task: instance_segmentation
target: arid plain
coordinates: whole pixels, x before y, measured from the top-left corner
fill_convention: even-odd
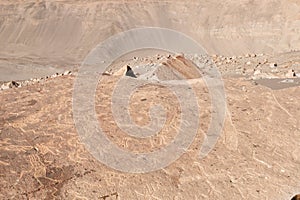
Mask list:
[[[0,0],[0,178],[0,199],[189,199],[291,199],[293,195],[300,193],[300,50],[300,5],[298,1],[231,1],[138,1],[12,1]],[[206,135],[212,115],[210,91],[199,70],[183,52],[170,53],[158,51],[133,52],[113,63],[98,81],[95,98],[95,108],[100,125],[108,138],[120,148],[136,153],[157,151],[175,138],[182,117],[179,103],[174,94],[164,87],[158,86],[160,81],[186,79],[194,91],[199,107],[199,125],[196,136],[187,151],[170,165],[157,171],[144,173],[127,173],[115,170],[103,164],[90,154],[80,138],[74,122],[73,103],[74,86],[84,59],[95,46],[114,34],[131,29],[149,26],[169,28],[188,35],[204,47],[208,55],[200,61],[210,60],[222,75],[226,97],[226,114],[223,128],[215,146],[205,158],[199,159],[199,152]],[[138,79],[144,78],[155,79],[158,84],[149,84],[139,88],[132,94],[129,108],[132,120],[138,125],[143,126],[150,122],[149,110],[152,105],[159,104],[165,108],[166,120],[163,128],[158,134],[143,139],[132,137],[118,127],[112,111],[112,97],[115,85],[126,75],[126,66],[130,66]]]

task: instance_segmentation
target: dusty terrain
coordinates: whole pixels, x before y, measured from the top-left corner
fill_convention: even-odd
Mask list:
[[[197,136],[188,152],[166,169],[144,174],[131,174],[115,171],[100,163],[90,155],[80,141],[75,128],[72,116],[72,94],[74,79],[73,75],[51,78],[43,82],[19,88],[14,88],[1,91],[1,178],[1,190],[2,198],[15,199],[27,198],[32,199],[75,199],[198,199],[288,199],[299,191],[300,185],[299,181],[300,153],[299,145],[300,139],[299,121],[300,117],[299,104],[300,87],[291,85],[283,89],[274,90],[256,83],[256,79],[249,81],[250,74],[235,76],[230,75],[230,63],[222,67],[226,91],[228,109],[223,133],[213,151],[204,159],[199,159],[198,154],[210,117],[209,95],[205,84],[193,84],[201,109],[201,121]],[[143,124],[149,121],[147,108],[151,103],[160,102],[168,111],[166,128],[157,136],[142,140],[128,136],[116,126],[110,108],[110,96],[116,81],[124,74],[111,70],[111,75],[103,76],[99,84],[96,97],[96,108],[103,129],[110,139],[121,147],[131,151],[144,152],[155,150],[168,143],[175,136],[178,110],[176,99],[164,89],[149,85],[139,89],[132,98],[131,114],[136,123]],[[161,55],[163,64],[169,61],[169,68],[181,63],[175,57],[167,58]],[[127,61],[135,70],[135,59]],[[146,60],[151,63],[151,58],[140,58],[142,64]],[[253,62],[259,57],[245,58]],[[278,65],[279,71],[289,70]],[[155,56],[152,61],[159,62]],[[295,82],[300,80],[294,77]]]
[[[237,55],[243,55],[247,53],[276,53],[300,50],[300,5],[298,0],[278,0],[274,1],[262,0],[244,0],[240,1],[226,0],[221,2],[217,0],[181,1],[142,1],[134,0],[118,1],[114,0],[110,1],[103,0],[99,1],[92,0],[86,1],[68,1],[56,0],[46,1],[20,0],[16,1],[0,0],[0,64],[1,68],[0,79],[7,79],[12,76],[11,73],[23,74],[26,79],[34,78],[30,76],[42,77],[47,73],[39,66],[48,66],[50,75],[54,71],[49,67],[65,67],[69,69],[79,65],[90,50],[97,44],[114,34],[133,28],[151,26],[169,28],[182,32],[192,37],[203,46],[211,54],[218,54],[230,56]],[[19,68],[13,67],[15,64]]]
[[[300,3],[296,1],[201,1],[113,1],[17,1],[0,0],[0,199],[191,199],[290,199],[300,192],[300,100]],[[137,153],[156,151],[171,142],[176,136],[181,113],[178,100],[168,89],[151,84],[141,87],[132,95],[129,108],[131,116],[135,123],[142,126],[150,122],[149,109],[153,104],[161,104],[166,110],[166,123],[159,134],[143,139],[132,137],[119,128],[114,119],[111,107],[113,89],[118,81],[125,76],[126,66],[130,66],[138,79],[169,80],[187,79],[196,95],[199,106],[200,122],[195,139],[187,152],[166,168],[152,172],[136,174],[117,171],[103,164],[93,157],[82,142],[75,127],[72,107],[74,86],[78,73],[78,67],[91,49],[97,44],[115,33],[141,26],[157,26],[171,28],[188,34],[204,46],[210,56],[204,59],[211,59],[222,75],[225,89],[227,110],[222,134],[211,152],[203,159],[199,159],[199,150],[204,140],[212,115],[210,94],[201,74],[189,60],[189,55],[171,54],[164,52],[134,52],[114,62],[98,82],[95,99],[97,118],[107,137],[120,148]]]

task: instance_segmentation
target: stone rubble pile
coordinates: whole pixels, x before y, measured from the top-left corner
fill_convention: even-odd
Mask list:
[[[212,58],[213,61],[216,65],[221,74],[225,76],[242,76],[252,80],[263,79],[268,78],[266,79],[281,78],[295,78],[300,77],[300,63],[294,63],[289,60],[285,62],[283,61],[279,63],[275,62],[276,58],[269,55],[261,54],[246,54],[241,56],[234,56],[228,57],[220,55],[213,55]]]
[[[283,79],[287,78],[295,78],[300,77],[300,63],[295,60],[290,58],[289,55],[284,56],[284,60],[276,55],[259,54],[249,54],[234,56],[212,55],[213,56],[203,55],[183,55],[187,58],[197,64],[201,71],[205,71],[205,74],[209,74],[211,66],[216,66],[219,71],[223,77],[242,77],[248,80],[269,79],[279,78]],[[156,79],[154,72],[156,68],[159,68],[160,64],[177,56],[175,55],[162,55],[158,54],[158,55],[150,57],[141,58],[137,57],[133,57],[131,63],[128,63],[132,68],[137,75],[143,77],[145,73],[148,79]]]
[[[46,80],[58,77],[72,75],[72,72],[70,71],[66,71],[63,73],[56,73],[52,75],[39,78],[32,78],[29,80],[16,81],[12,81],[1,83],[0,84],[0,91],[3,90],[5,90],[13,88],[18,88],[35,84],[36,83],[38,83],[46,81]]]

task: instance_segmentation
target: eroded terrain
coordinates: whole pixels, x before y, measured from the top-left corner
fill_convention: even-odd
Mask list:
[[[227,112],[223,132],[216,145],[207,157],[199,160],[199,150],[204,138],[211,116],[209,92],[203,81],[190,83],[197,94],[200,109],[200,122],[197,136],[187,152],[172,164],[164,169],[143,174],[132,174],[116,171],[102,164],[92,157],[81,142],[77,133],[72,116],[72,94],[75,76],[71,75],[47,79],[46,81],[18,88],[13,88],[1,91],[0,96],[1,105],[0,124],[1,151],[0,155],[1,189],[1,199],[101,199],[288,199],[300,190],[299,178],[300,156],[299,103],[300,87],[296,86],[275,90],[256,83],[247,76],[224,76],[225,89],[227,98]],[[148,109],[151,104],[161,103],[167,110],[166,128],[156,136],[143,140],[130,137],[116,126],[111,111],[111,92],[117,80],[124,76],[122,70],[112,71],[109,75],[104,75],[99,83],[96,95],[96,109],[101,126],[109,138],[121,148],[137,152],[147,152],[159,149],[173,139],[178,123],[178,103],[175,97],[162,87],[151,85],[140,88],[133,94],[130,108],[131,116],[138,125],[145,125],[149,120]],[[179,64],[181,58],[171,57],[168,66],[171,68]],[[136,60],[127,62],[134,68]],[[295,76],[293,80],[299,80]]]

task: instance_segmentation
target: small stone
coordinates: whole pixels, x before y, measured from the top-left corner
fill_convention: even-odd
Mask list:
[[[245,64],[250,65],[252,63],[249,61]]]
[[[111,76],[112,74],[108,72],[103,72],[102,75]]]
[[[296,74],[294,70],[292,69],[287,72],[289,73],[286,73],[286,77],[288,78],[292,78],[296,77]]]
[[[71,71],[65,71],[62,75],[66,76],[67,75],[71,74]]]
[[[255,54],[251,54],[251,57],[256,57],[258,55]]]
[[[270,68],[276,68],[278,66],[277,63],[270,63],[269,67],[270,65]]]
[[[9,84],[9,88],[19,87],[21,85],[19,83],[15,81],[11,81]]]

